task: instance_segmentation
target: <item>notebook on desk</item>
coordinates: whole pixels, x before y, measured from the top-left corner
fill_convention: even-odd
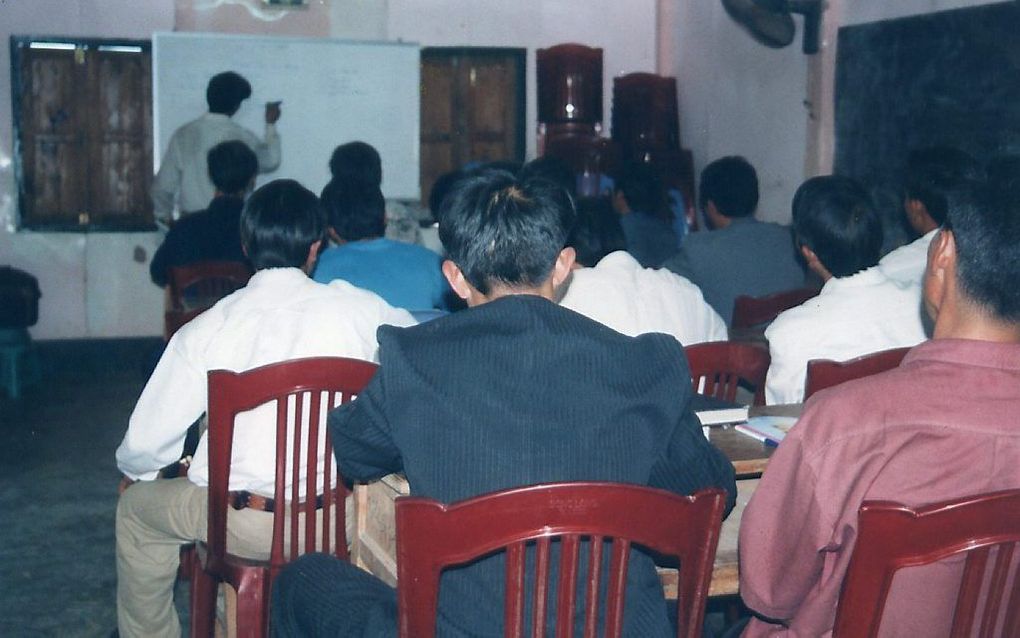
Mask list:
[[[691,401],[691,406],[703,426],[717,425],[742,422],[748,420],[748,406],[744,406],[737,403],[695,393]]]
[[[797,421],[796,417],[774,416],[758,416],[747,420],[747,422],[736,425],[734,429],[757,440],[761,441],[767,445],[778,446],[789,430]]]

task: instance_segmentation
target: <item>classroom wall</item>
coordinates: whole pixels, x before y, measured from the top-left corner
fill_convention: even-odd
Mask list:
[[[34,338],[43,339],[158,335],[162,320],[162,292],[148,281],[147,261],[158,244],[154,233],[54,233],[16,232],[16,192],[13,170],[9,35],[60,35],[90,37],[115,37],[148,39],[153,31],[173,29],[174,0],[147,0],[143,2],[123,2],[119,0],[34,0],[30,2],[0,2],[0,194],[0,265],[14,265],[38,277],[42,293],[39,324],[30,330]]]
[[[989,0],[828,0],[823,26],[825,36],[821,53],[806,57],[801,51],[801,19],[797,17],[798,35],[792,46],[777,50],[758,44],[729,17],[717,0],[688,0],[677,6],[664,6],[660,11],[659,33],[672,34],[668,45],[674,49],[673,55],[660,58],[660,72],[679,78],[682,144],[693,151],[697,171],[712,160],[727,154],[743,154],[757,167],[761,184],[760,218],[789,224],[791,196],[806,176],[831,172],[833,147],[832,106],[836,35],[840,26],[907,16],[960,7],[986,4]]]

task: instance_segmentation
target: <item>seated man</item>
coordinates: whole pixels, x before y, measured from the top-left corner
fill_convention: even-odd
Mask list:
[[[560,304],[632,337],[653,331],[672,335],[683,345],[728,339],[727,329],[718,313],[706,303],[699,288],[687,280],[664,269],[644,269],[624,248],[625,242],[617,215],[599,200],[589,200],[579,205],[578,219],[567,243],[577,252],[574,269]]]
[[[753,619],[743,636],[822,636],[831,633],[839,594],[857,535],[858,511],[863,501],[890,499],[912,507],[980,493],[1020,488],[1020,437],[1016,428],[1020,404],[1020,256],[1020,191],[987,192],[964,186],[949,198],[947,221],[931,243],[924,280],[924,305],[934,321],[934,338],[910,350],[898,368],[822,391],[808,402],[803,415],[778,448],[742,517],[740,537],[740,592],[748,607],[782,625]],[[897,571],[880,630],[882,636],[947,636],[950,632],[963,561]]]
[[[866,191],[855,181],[844,177],[826,176],[809,179],[795,193],[792,207],[794,229],[801,252],[810,270],[825,282],[818,296],[779,315],[765,332],[772,359],[766,382],[766,399],[769,404],[796,403],[803,400],[807,361],[818,358],[844,360],[881,350],[915,345],[926,338],[921,309],[921,292],[919,282],[907,285],[887,279],[876,268],[883,237],[881,222]]]
[[[686,235],[679,253],[664,263],[664,267],[688,279],[702,290],[706,300],[729,325],[732,321],[733,301],[740,295],[761,296],[804,286],[804,273],[796,258],[792,234],[786,226],[756,221],[754,215],[759,198],[758,181],[754,168],[743,157],[731,156],[716,160],[703,169],[698,190],[699,205],[711,230]]]
[[[328,163],[334,186],[344,187],[355,182],[372,185],[381,188],[383,177],[381,157],[373,146],[363,141],[354,141],[336,146]],[[411,207],[397,200],[386,200],[385,206],[386,224],[385,237],[396,241],[421,244],[423,239],[419,226],[419,217],[427,218],[427,214],[419,214]]]
[[[908,285],[920,282],[924,273],[928,246],[935,234],[946,218],[946,194],[956,188],[963,181],[977,179],[981,173],[981,167],[973,158],[963,152],[951,147],[933,147],[910,152],[907,162],[903,208],[908,225],[921,237],[890,252],[879,261],[879,271],[888,278]]]
[[[118,466],[125,476],[116,516],[118,621],[120,637],[180,636],[179,622],[173,606],[173,585],[178,567],[179,547],[206,536],[208,458],[206,436],[202,436],[187,478],[156,480],[159,469],[178,459],[188,429],[207,409],[207,372],[214,369],[245,370],[270,363],[308,356],[345,356],[372,361],[377,353],[376,329],[383,324],[410,325],[414,322],[405,311],[392,308],[376,295],[342,282],[322,286],[308,278],[325,231],[324,214],[315,195],[292,180],[277,180],[255,191],[241,216],[241,242],[256,271],[249,283],[185,325],[173,336],[132,412],[127,432],[116,453]],[[237,418],[246,436],[235,438],[230,489],[271,496],[274,490],[275,416],[271,405],[267,411],[254,411]],[[272,535],[272,513],[246,509],[229,512],[228,543],[233,553],[267,559]]]
[[[342,279],[356,286],[373,291],[393,306],[413,310],[444,309],[444,297],[449,289],[441,270],[441,259],[439,255],[421,246],[395,241],[384,237],[386,223],[384,197],[377,186],[355,181],[339,188],[334,181],[323,190],[322,197],[329,219],[328,235],[334,244],[320,255],[313,277],[318,282],[327,283],[335,279]]]
[[[150,263],[150,276],[155,284],[162,287],[168,283],[170,268],[205,261],[230,261],[247,262],[241,246],[239,227],[244,198],[251,191],[258,168],[257,157],[242,141],[229,141],[216,145],[208,154],[209,175],[217,190],[207,209],[184,217],[171,228]]]
[[[641,163],[632,163],[624,169],[615,181],[612,202],[614,209],[619,213],[627,244],[627,249],[642,266],[648,268],[657,268],[676,253],[678,244],[673,226],[673,214],[667,193],[661,179],[650,165]]]
[[[352,481],[370,481],[398,471],[406,475],[412,493],[449,503],[491,491],[535,483],[570,480],[607,480],[655,486],[684,494],[706,487],[723,487],[729,492],[728,509],[734,504],[735,488],[732,464],[706,440],[690,407],[690,378],[682,347],[665,334],[629,338],[553,303],[554,288],[569,275],[574,250],[564,246],[575,212],[564,190],[544,180],[520,182],[504,171],[491,171],[460,181],[444,202],[440,230],[449,258],[442,267],[453,288],[470,308],[410,330],[380,329],[381,369],[356,401],[331,413],[329,420],[339,465]],[[274,585],[272,615],[278,636],[393,636],[396,631],[396,599],[394,590],[350,564],[320,554],[305,556],[283,572]],[[503,635],[503,560],[497,555],[444,574],[439,606],[438,635]],[[662,590],[649,557],[635,551],[627,576],[625,632],[628,636],[667,636],[671,632]]]

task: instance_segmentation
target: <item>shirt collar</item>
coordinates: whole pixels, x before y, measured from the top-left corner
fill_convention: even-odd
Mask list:
[[[916,361],[936,361],[953,364],[1015,370],[1020,371],[1020,344],[995,342],[970,339],[959,339],[945,338],[926,341],[911,349],[904,359],[904,363]]]

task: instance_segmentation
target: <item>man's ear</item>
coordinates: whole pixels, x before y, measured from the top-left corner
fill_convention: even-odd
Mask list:
[[[322,244],[322,239],[316,241],[309,247],[309,251],[306,260],[304,270],[309,275],[313,272],[318,256],[319,250]]]
[[[923,292],[925,308],[933,321],[936,319],[949,291],[955,285],[956,257],[955,238],[951,230],[941,229],[935,236],[929,246],[927,264],[923,280]]]
[[[558,255],[551,274],[551,282],[554,288],[559,286],[569,277],[576,259],[576,252],[574,248],[570,247],[564,247]]]
[[[464,276],[460,268],[452,260],[444,260],[442,264],[442,271],[454,292],[463,300],[467,300],[471,294],[471,287]]]
[[[809,269],[820,277],[824,282],[833,277],[832,275],[821,261],[813,250],[804,244],[799,244],[800,251]]]

